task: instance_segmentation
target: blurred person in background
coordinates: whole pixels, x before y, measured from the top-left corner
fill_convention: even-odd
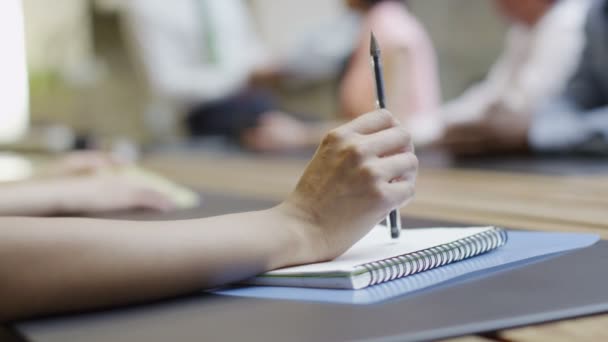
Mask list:
[[[416,118],[425,115],[433,115],[440,102],[440,91],[436,53],[426,30],[413,14],[409,12],[405,0],[346,0],[347,5],[362,16],[362,22],[355,50],[347,64],[340,88],[340,104],[342,117],[350,119],[373,108],[376,101],[375,87],[370,65],[370,32],[373,31],[381,46],[389,109],[404,123],[416,122]],[[417,130],[412,125],[411,130]]]
[[[608,0],[598,0],[590,12],[586,28],[586,44],[581,61],[575,74],[568,84],[564,92],[549,101],[538,110],[533,117],[529,134],[530,145],[534,150],[542,152],[560,152],[599,153],[608,154]],[[561,53],[556,59],[565,58]]]
[[[277,136],[266,128],[273,126],[273,121],[290,130],[285,131],[283,140],[288,141],[287,146],[301,147],[316,144],[327,130],[374,108],[376,101],[376,94],[372,71],[370,65],[370,33],[373,31],[381,47],[387,93],[388,108],[393,112],[397,119],[404,123],[413,133],[424,131],[437,131],[438,119],[434,118],[440,103],[440,89],[436,54],[432,43],[423,25],[409,12],[405,0],[346,0],[345,3],[352,12],[345,24],[346,32],[354,35],[352,42],[344,35],[345,42],[333,50],[335,56],[345,46],[351,47],[351,51],[344,54],[343,58],[344,62],[339,82],[339,112],[335,121],[316,123],[305,123],[279,118],[268,120],[268,126],[254,129],[255,139],[251,139],[251,145],[266,150],[281,145],[272,140]],[[292,69],[287,71],[288,76],[298,79],[307,76],[288,71],[299,70],[305,63],[286,64]],[[324,68],[316,69],[312,66],[302,69],[313,74]],[[321,63],[334,67],[337,63]],[[318,58],[311,56],[313,62]],[[356,23],[355,30],[350,28]],[[356,21],[350,20],[354,17]]]
[[[267,74],[272,74],[275,66],[256,33],[251,17],[247,2],[243,0],[176,0],[172,1],[158,0],[131,0],[126,3],[126,26],[131,34],[135,52],[142,66],[155,96],[171,104],[177,110],[161,115],[185,115],[184,122],[189,133],[194,136],[218,135],[233,138],[247,146],[247,142],[256,139],[252,128],[262,128],[270,141],[285,144],[290,142],[281,140],[282,135],[292,127],[293,119],[278,109],[273,97],[265,90],[252,85],[252,81]],[[246,134],[250,139],[243,139]]]
[[[511,152],[528,150],[528,133],[531,117],[541,104],[562,91],[575,70],[584,46],[584,24],[591,0],[495,0],[496,6],[500,13],[510,21],[511,26],[506,39],[504,51],[492,68],[486,79],[443,107],[440,116],[445,126],[442,135],[439,139],[439,144],[457,154],[471,155],[498,152]],[[418,137],[414,130],[414,137],[419,145],[425,145],[437,137],[428,136]]]
[[[81,152],[62,157],[49,164],[44,175],[38,173],[38,177],[26,179],[28,171],[20,172],[21,168],[10,163],[3,164],[2,173],[10,173],[9,168],[13,167],[21,180],[0,182],[0,216],[17,215],[47,215],[85,213],[95,213],[105,211],[139,208],[166,210],[174,208],[171,198],[155,190],[150,186],[111,172],[104,172],[119,168],[126,163],[108,155],[97,152]],[[20,0],[2,0],[0,4],[0,42],[4,52],[0,58],[0,123],[0,143],[10,143],[20,140],[28,128],[28,93],[23,16]]]

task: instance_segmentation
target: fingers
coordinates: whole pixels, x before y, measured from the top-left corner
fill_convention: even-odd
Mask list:
[[[87,173],[122,166],[126,164],[126,162],[115,156],[97,151],[86,151],[84,152],[76,152],[72,153],[63,159],[64,167],[69,173]]]
[[[410,202],[415,197],[415,186],[419,162],[417,158],[413,152],[401,153],[382,158],[378,158],[375,162],[374,170],[377,170],[381,182],[377,185],[384,197],[388,208],[398,208]]]
[[[417,158],[413,153],[410,152],[406,153],[397,154],[387,157],[375,159],[373,168],[377,170],[378,178],[386,182],[397,181],[414,180],[419,163]]]
[[[379,111],[364,115],[361,120],[357,119],[330,132],[323,140],[321,144],[321,150],[328,149],[334,149],[345,152],[346,156],[353,157],[352,159],[356,161],[364,160],[368,158],[383,157],[406,152],[414,152],[414,148],[411,137],[408,131],[393,118],[391,114],[385,111]]]
[[[389,202],[389,208],[398,208],[405,205],[410,202],[415,198],[415,182],[411,181],[409,182],[403,182],[385,183],[381,185],[381,188],[387,201]]]
[[[157,191],[145,189],[135,189],[131,197],[130,202],[128,205],[131,208],[148,209],[165,212],[171,211],[176,209],[176,204],[167,196]]]
[[[407,130],[403,126],[399,125],[371,135],[365,136],[363,144],[366,151],[373,155],[380,156],[386,156],[403,152],[413,152],[414,147],[413,146],[411,136]]]
[[[348,123],[336,129],[346,133],[351,132],[365,135],[370,134],[384,130],[399,124],[398,122],[391,113],[386,110],[380,110],[372,112],[360,116]]]

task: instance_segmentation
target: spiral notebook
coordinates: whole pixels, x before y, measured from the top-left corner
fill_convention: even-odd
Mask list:
[[[258,276],[245,282],[254,285],[305,287],[342,289],[360,289],[401,278],[479,255],[493,250],[505,244],[507,240],[507,232],[501,228],[493,227],[465,228],[436,228],[403,230],[400,240],[392,240],[386,227],[380,226],[375,228],[345,253],[333,261],[279,269]]]

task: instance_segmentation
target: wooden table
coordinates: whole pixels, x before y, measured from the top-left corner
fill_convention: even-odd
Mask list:
[[[485,171],[422,168],[419,176],[416,199],[402,211],[407,216],[429,219],[478,224],[490,224],[515,228],[554,231],[585,232],[596,233],[608,240],[608,176],[545,176]],[[293,188],[306,164],[304,160],[241,155],[230,155],[207,153],[188,154],[173,153],[148,156],[142,164],[147,167],[192,187],[233,194],[253,196],[263,199],[279,200],[285,197]],[[476,336],[465,337],[454,341],[512,340],[517,341],[565,341],[585,339],[590,340],[608,340],[608,314],[504,331],[490,337]]]

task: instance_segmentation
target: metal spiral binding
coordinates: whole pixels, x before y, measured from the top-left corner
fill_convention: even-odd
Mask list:
[[[370,274],[371,278],[369,285],[375,285],[421,272],[441,266],[462,260],[487,252],[505,244],[508,238],[506,231],[500,228],[494,227],[493,229],[452,242],[427,249],[408,254],[360,265]]]

